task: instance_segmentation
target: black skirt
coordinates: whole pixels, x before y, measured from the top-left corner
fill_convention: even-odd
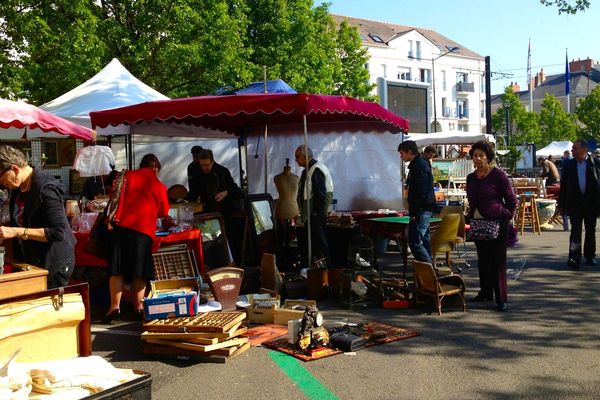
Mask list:
[[[111,239],[108,254],[108,263],[110,275],[123,275],[124,279],[124,283],[132,283],[134,277],[140,277],[149,280],[155,279],[152,256],[152,249],[153,239],[146,235],[133,230],[121,227],[115,227],[110,234]]]

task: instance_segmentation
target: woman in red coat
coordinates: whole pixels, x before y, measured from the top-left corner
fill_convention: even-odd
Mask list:
[[[113,222],[114,227],[111,233],[108,255],[110,300],[111,304],[109,311],[102,319],[102,323],[108,323],[120,317],[120,304],[124,283],[132,284],[132,290],[136,295],[136,301],[135,308],[140,319],[143,315],[143,300],[147,281],[155,278],[154,273],[152,255],[156,229],[157,218],[167,217],[169,209],[166,187],[159,181],[157,175],[161,167],[160,162],[154,154],[148,154],[143,157],[139,170],[126,171]]]

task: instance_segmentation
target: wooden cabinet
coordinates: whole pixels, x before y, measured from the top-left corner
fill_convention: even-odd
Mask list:
[[[8,273],[0,275],[0,299],[5,299],[39,292],[47,290],[47,279],[48,271],[39,267],[31,266],[29,270]]]

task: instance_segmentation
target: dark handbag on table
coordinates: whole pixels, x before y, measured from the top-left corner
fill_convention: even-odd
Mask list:
[[[108,206],[103,212],[99,214],[92,228],[91,228],[89,236],[85,245],[85,250],[89,253],[95,256],[106,260],[108,256],[107,243],[110,233],[107,222],[107,218]]]
[[[484,241],[493,240],[498,238],[500,230],[500,220],[472,219],[471,219],[470,224],[470,235],[473,240]]]

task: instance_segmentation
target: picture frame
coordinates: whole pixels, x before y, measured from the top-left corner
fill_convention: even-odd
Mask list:
[[[60,168],[59,151],[59,139],[43,139],[41,143],[41,154],[42,161],[45,168]],[[44,157],[46,162],[43,162]]]
[[[59,145],[59,160],[61,166],[69,166],[69,167],[73,165],[76,154],[76,143],[75,139],[69,138],[67,139],[60,140]]]
[[[71,169],[73,170],[69,170],[69,191],[70,195],[76,195],[81,194],[84,186],[87,179],[86,177],[81,177],[77,170]]]

